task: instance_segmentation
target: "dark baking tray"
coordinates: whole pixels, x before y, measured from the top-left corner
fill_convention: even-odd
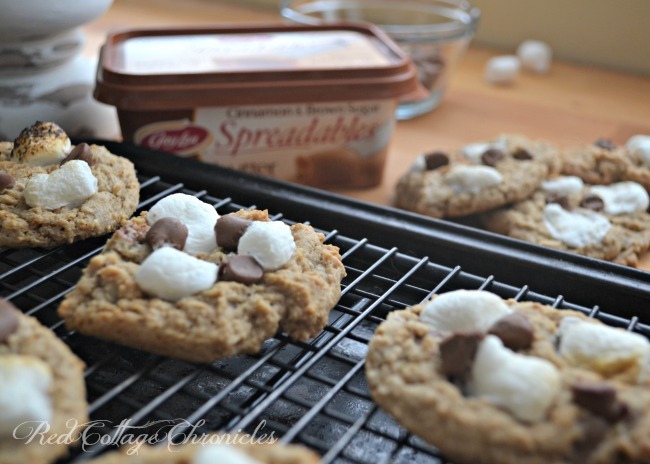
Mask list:
[[[94,437],[63,462],[79,462],[126,442],[126,433],[149,437],[166,435],[173,429],[178,442],[181,432],[198,434],[212,430],[242,431],[259,436],[266,434],[285,441],[305,444],[321,454],[324,462],[357,463],[445,463],[437,450],[407,432],[373,403],[365,383],[364,362],[368,341],[388,312],[421,302],[432,294],[461,288],[489,290],[505,298],[542,302],[563,309],[575,309],[615,326],[649,336],[650,273],[532,245],[460,225],[349,199],[322,191],[250,175],[121,143],[98,141],[114,152],[134,160],[142,186],[140,210],[146,210],[161,197],[176,192],[190,193],[214,205],[221,214],[244,208],[268,209],[272,217],[289,222],[308,222],[327,236],[327,242],[340,247],[348,275],[342,283],[343,296],[331,314],[328,325],[317,337],[305,343],[292,341],[280,332],[266,342],[260,353],[250,356],[238,356],[206,365],[192,364],[122,347],[68,331],[55,312],[63,296],[72,289],[90,258],[101,250],[107,236],[51,249],[0,250],[0,294],[53,330],[87,363],[85,374]],[[102,436],[104,443],[92,443]]]

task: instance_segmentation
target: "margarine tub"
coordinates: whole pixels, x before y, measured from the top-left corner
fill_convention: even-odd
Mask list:
[[[297,26],[281,25],[195,29],[133,30],[111,34],[102,48],[94,95],[97,100],[116,106],[124,140],[158,151],[165,151],[240,170],[319,187],[369,187],[380,183],[387,153],[395,125],[395,108],[400,97],[417,92],[418,86],[414,67],[405,53],[376,27],[360,23],[338,23],[321,26]]]

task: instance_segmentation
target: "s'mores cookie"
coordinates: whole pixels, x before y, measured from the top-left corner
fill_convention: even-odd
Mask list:
[[[83,362],[76,357],[63,342],[35,319],[24,315],[8,302],[0,298],[0,462],[4,464],[43,464],[50,463],[67,454],[68,447],[77,444],[81,429],[87,421],[87,409]]]
[[[418,157],[410,170],[400,178],[396,186],[395,203],[397,207],[409,210],[436,218],[464,216],[484,211],[524,199],[531,195],[548,176],[559,172],[560,160],[552,146],[546,142],[530,140],[521,136],[505,135],[491,141],[471,144],[454,153],[434,152]]]
[[[82,239],[112,232],[132,215],[138,204],[140,188],[133,164],[126,159],[112,154],[103,147],[83,143],[73,147],[65,131],[54,123],[37,121],[34,125],[23,130],[13,143],[7,142],[0,143],[0,247],[47,247],[69,243]]]
[[[608,326],[574,311],[559,310],[537,303],[505,300],[485,291],[460,290],[434,296],[428,302],[390,313],[370,341],[366,365],[368,384],[374,400],[409,430],[440,449],[446,457],[460,464],[627,463],[650,462],[650,344],[644,336]]]
[[[650,248],[650,215],[647,211],[650,203],[648,194],[641,185],[633,182],[620,182],[607,185],[586,185],[577,176],[559,176],[542,183],[541,187],[530,199],[486,213],[481,218],[489,230],[533,243],[630,266],[637,265],[640,256]]]
[[[346,273],[337,247],[324,243],[325,237],[310,226],[270,220],[266,211],[250,210],[219,216],[214,207],[192,196],[179,193],[163,198],[148,211],[129,221],[112,236],[101,254],[92,259],[74,290],[67,295],[59,308],[59,313],[70,329],[162,355],[198,362],[209,362],[235,354],[257,352],[263,342],[281,329],[294,339],[305,340],[317,334],[326,324],[330,311],[341,295],[340,283]]]

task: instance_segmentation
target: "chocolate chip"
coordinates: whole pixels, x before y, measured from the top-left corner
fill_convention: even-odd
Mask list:
[[[62,165],[72,160],[78,160],[85,161],[88,165],[92,165],[94,162],[94,158],[91,151],[89,145],[85,143],[81,143],[74,148],[59,164]]]
[[[605,138],[599,138],[595,141],[594,145],[596,146],[610,151],[616,148],[616,146],[613,142],[612,140]]]
[[[487,333],[494,335],[500,338],[504,346],[514,351],[531,348],[534,337],[533,327],[527,317],[519,313],[511,313],[501,318],[494,323]]]
[[[556,192],[550,192],[546,197],[546,204],[556,203],[560,205],[564,210],[570,210],[570,204],[568,196],[564,194]]]
[[[606,421],[598,417],[592,416],[588,417],[582,418],[578,421],[578,428],[582,431],[582,435],[573,443],[573,447],[575,458],[572,462],[578,464],[582,464],[590,461],[589,458],[594,452],[611,427]]]
[[[11,334],[15,332],[19,324],[19,311],[9,302],[3,299],[0,299],[0,343],[6,341]]]
[[[533,155],[528,151],[527,150],[522,148],[518,148],[512,155],[513,158],[517,160],[531,160],[533,159]]]
[[[426,170],[434,170],[449,164],[449,159],[448,155],[443,152],[439,151],[434,152],[430,153],[424,155]]]
[[[601,197],[592,193],[585,196],[580,203],[580,207],[593,210],[597,212],[604,210],[604,202]]]
[[[263,278],[263,269],[255,259],[249,255],[236,255],[231,257],[226,261],[221,263],[218,270],[218,281],[235,281],[246,285],[258,283]]]
[[[629,413],[627,405],[617,399],[616,390],[609,384],[602,382],[596,382],[580,381],[571,385],[573,402],[583,408],[611,423],[619,421]]]
[[[16,182],[16,178],[13,176],[9,174],[5,173],[0,173],[0,192],[4,191],[6,189],[10,189],[14,187]]]
[[[480,342],[483,339],[484,335],[478,332],[460,333],[450,335],[440,342],[440,351],[442,366],[442,371],[444,375],[456,378],[463,378],[469,373]]]
[[[505,157],[505,153],[498,149],[490,148],[481,155],[481,159],[483,163],[488,166],[494,167],[501,160]]]
[[[157,220],[148,231],[145,237],[145,242],[149,244],[154,250],[164,246],[171,246],[179,250],[183,250],[188,234],[188,228],[182,222],[175,218],[171,217],[167,217]]]
[[[217,245],[227,251],[236,251],[238,246],[239,240],[252,221],[241,218],[233,214],[230,214],[219,217],[215,226]]]

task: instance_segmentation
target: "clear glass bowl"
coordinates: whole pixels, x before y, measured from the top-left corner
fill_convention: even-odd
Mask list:
[[[419,80],[426,91],[426,97],[415,100],[401,101],[397,110],[396,117],[400,120],[410,119],[429,112],[438,106],[443,96],[456,64],[474,35],[480,16],[480,11],[469,3],[461,0],[409,0],[405,1],[391,0],[280,0],[280,12],[283,18],[296,23],[313,25],[326,22],[357,21],[369,22],[378,26],[385,32],[404,50],[409,53],[417,67]]]

